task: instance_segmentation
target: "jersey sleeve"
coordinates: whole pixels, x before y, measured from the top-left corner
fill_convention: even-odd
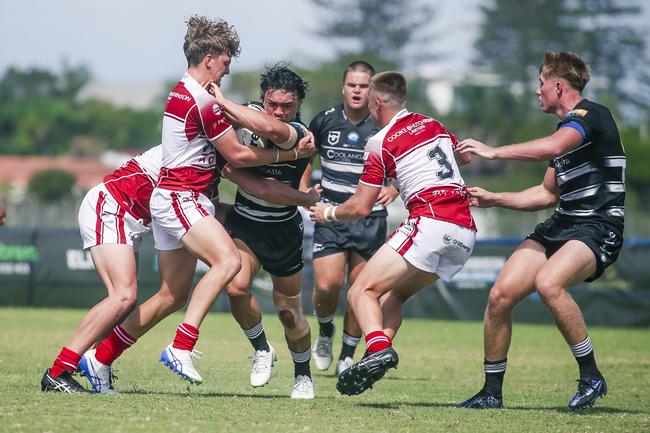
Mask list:
[[[316,148],[319,148],[320,144],[320,136],[321,122],[320,120],[321,116],[319,113],[317,116],[313,118],[309,124],[308,128],[310,132],[314,135],[315,143]]]
[[[386,176],[385,164],[382,158],[381,143],[376,140],[370,139],[365,147],[364,156],[364,164],[362,173],[359,182],[370,186],[381,187],[384,185],[384,180]]]
[[[582,138],[582,142],[591,140],[593,132],[593,126],[596,120],[596,114],[586,109],[574,109],[565,115],[558,125],[558,129],[566,127],[571,127],[580,133]]]
[[[216,140],[220,137],[232,127],[230,123],[226,118],[222,109],[215,99],[212,99],[205,102],[200,108],[201,121],[206,135],[210,141]]]

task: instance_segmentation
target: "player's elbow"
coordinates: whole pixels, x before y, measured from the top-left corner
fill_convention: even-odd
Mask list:
[[[233,168],[244,168],[249,166],[250,162],[247,153],[242,151],[237,152],[232,154],[228,156],[228,161],[229,165]]]
[[[265,200],[269,200],[272,196],[272,192],[273,192],[272,188],[265,182],[260,182],[255,185],[254,191],[249,191],[254,195]]]
[[[369,215],[372,211],[374,204],[372,203],[367,203],[363,202],[365,203],[357,203],[353,210],[354,210],[354,214],[359,218],[363,218]]]

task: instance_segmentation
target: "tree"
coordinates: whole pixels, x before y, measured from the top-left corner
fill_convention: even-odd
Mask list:
[[[545,51],[563,49],[573,39],[570,10],[565,0],[540,0],[530,1],[510,0],[493,0],[490,4],[479,6],[483,16],[475,46],[476,53],[475,64],[499,75],[505,83],[517,83],[528,88],[532,78],[537,73],[540,61]]]
[[[312,0],[322,11],[326,18],[319,34],[329,40],[339,41],[343,44],[338,53],[374,53],[400,66],[417,65],[431,60],[435,56],[431,50],[433,37],[432,33],[434,12],[432,6],[422,0],[402,0],[398,2],[386,0]]]
[[[625,87],[626,77],[632,73],[633,78],[640,66],[641,71],[646,71],[645,41],[640,31],[629,24],[622,24],[640,13],[640,9],[638,5],[616,0],[575,0],[575,6],[573,14],[577,19],[579,30],[578,35],[578,51],[589,63],[594,74],[606,78],[600,88],[612,93],[626,102],[631,102],[650,107],[647,95],[644,101],[641,95],[636,95]],[[640,83],[645,82],[642,76],[638,78]]]
[[[638,6],[616,0],[538,0],[522,2],[518,0],[494,0],[489,5],[480,6],[483,17],[475,47],[476,53],[475,64],[499,75],[505,83],[516,83],[526,88],[534,81],[544,52],[550,50],[575,51],[592,67],[592,75],[607,78],[603,84],[589,86],[592,91],[609,91],[626,102],[633,102],[631,96],[625,90],[625,77],[635,74],[637,67],[643,67],[645,46],[640,30],[632,25],[628,19],[639,12]]]
[[[72,195],[72,188],[76,182],[75,176],[67,171],[55,169],[50,169],[37,172],[31,177],[28,186],[29,191],[37,197],[41,201],[47,203],[52,203]]]

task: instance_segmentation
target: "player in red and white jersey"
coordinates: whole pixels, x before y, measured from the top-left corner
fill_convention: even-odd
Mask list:
[[[95,349],[88,350],[102,335],[106,335],[116,323],[135,306],[137,287],[137,260],[135,255],[143,235],[149,231],[148,225],[150,221],[149,200],[160,170],[162,158],[161,146],[158,145],[133,158],[104,178],[103,182],[90,190],[82,202],[79,213],[79,223],[84,249],[89,249],[96,269],[107,289],[109,295],[89,311],[82,321],[72,340],[63,348],[51,367],[44,374],[41,383],[43,391],[86,392],[70,375],[79,367],[98,393],[113,393],[109,363],[121,353],[116,351],[116,339],[127,347],[159,321],[184,305],[190,290],[196,266],[196,260],[183,263],[184,267],[161,266],[176,276],[165,278],[159,292],[140,305]],[[273,179],[265,179],[251,172],[230,168],[224,158],[217,154],[216,168],[220,175],[259,196],[278,204],[295,204],[310,205],[319,200],[318,192],[301,193]]]
[[[218,151],[233,168],[253,166],[292,160],[310,155],[314,150],[313,141],[299,139],[296,129],[264,113],[257,113],[257,117],[271,140],[280,143],[301,143],[296,149],[267,149],[244,146],[239,143],[233,129],[223,113],[219,103],[205,88],[220,85],[222,77],[228,74],[231,58],[239,54],[239,39],[233,27],[223,20],[193,15],[187,22],[187,31],[183,48],[188,64],[187,72],[169,95],[163,122],[162,146],[163,162],[157,187],[153,191],[150,203],[155,244],[159,252],[159,266],[162,278],[174,278],[173,272],[167,271],[199,258],[210,267],[194,288],[182,323],[178,327],[174,340],[162,352],[161,361],[175,373],[193,383],[201,383],[202,379],[192,362],[193,350],[199,335],[199,327],[217,296],[241,268],[241,258],[233,241],[218,221],[214,217],[214,206],[205,194],[212,181]],[[260,133],[260,128],[251,128]]]
[[[87,391],[70,376],[78,367],[82,354],[135,306],[137,290],[137,261],[135,253],[144,234],[149,230],[147,225],[150,221],[149,198],[156,182],[161,163],[161,147],[157,146],[133,158],[104,178],[103,182],[90,190],[84,198],[80,207],[78,218],[84,249],[89,250],[95,267],[107,290],[108,296],[89,310],[69,343],[63,347],[50,369],[46,370],[41,381],[42,391],[85,392]]]
[[[459,163],[468,163],[469,157],[456,162],[454,150],[457,140],[441,123],[427,116],[409,112],[406,108],[406,79],[398,72],[383,72],[372,77],[369,92],[369,110],[374,123],[382,129],[367,141],[364,169],[354,195],[341,205],[332,207],[321,202],[312,207],[312,218],[320,223],[342,220],[354,220],[370,213],[387,178],[393,181],[409,211],[409,216],[380,249],[370,259],[348,291],[348,301],[365,336],[367,351],[363,359],[338,375],[337,389],[344,394],[357,394],[363,392],[398,363],[398,357],[392,346],[392,340],[402,322],[401,304],[419,290],[442,278],[447,281],[462,268],[472,252],[475,240],[476,228],[469,209],[468,195],[458,168]]]

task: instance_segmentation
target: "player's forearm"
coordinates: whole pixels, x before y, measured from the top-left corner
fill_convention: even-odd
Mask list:
[[[259,135],[274,142],[281,143],[289,140],[291,132],[289,125],[267,114],[236,103],[224,98],[222,106],[227,115],[234,124],[250,129]]]
[[[519,192],[510,192],[494,193],[494,206],[509,209],[524,211],[535,211],[545,209],[554,206],[557,202],[556,197],[544,189],[540,186],[536,186]]]
[[[247,146],[238,146],[236,150],[226,157],[231,165],[235,168],[241,168],[265,165],[280,162],[296,160],[298,155],[295,149],[288,150],[272,149],[265,149]]]
[[[265,189],[259,194],[251,193],[271,203],[288,206],[311,206],[314,202],[310,195],[292,188],[285,184],[275,179],[265,179]]]
[[[366,217],[370,214],[373,208],[373,203],[366,203],[359,200],[355,200],[354,196],[341,205],[333,207],[330,211],[329,215],[332,220],[341,221],[351,221]]]
[[[550,136],[541,138],[522,143],[508,145],[494,148],[495,155],[495,159],[503,159],[525,161],[546,161],[557,157],[563,153]]]

